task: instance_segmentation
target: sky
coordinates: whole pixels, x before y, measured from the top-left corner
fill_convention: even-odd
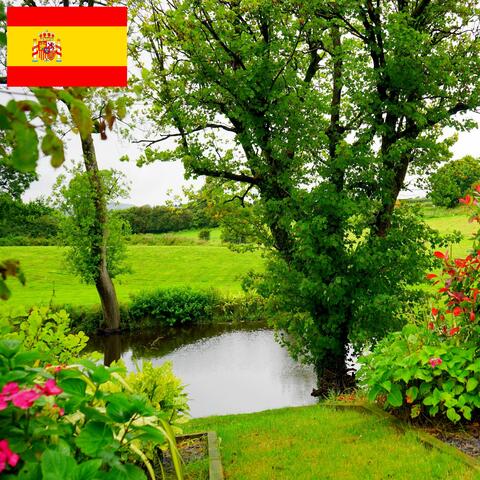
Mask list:
[[[184,176],[184,170],[181,162],[157,162],[141,167],[137,167],[135,161],[141,153],[141,147],[110,132],[108,139],[104,141],[99,139],[99,135],[95,135],[95,144],[97,152],[97,159],[101,168],[114,168],[125,173],[130,182],[130,196],[120,201],[123,203],[137,205],[161,205],[174,196],[181,195],[183,187],[194,185],[198,187],[203,183],[203,179],[185,181]],[[63,167],[56,169],[51,167],[47,158],[41,158],[38,169],[39,180],[33,183],[24,196],[25,201],[44,196],[48,196],[57,176],[65,171]],[[453,148],[453,158],[460,158],[466,155],[480,156],[480,128],[469,132],[459,132],[459,139]],[[66,146],[67,156],[66,167],[72,166],[72,162],[81,160],[81,149],[78,136],[69,135]],[[400,198],[409,198],[425,194],[415,188],[411,179],[409,188],[401,193]],[[126,154],[130,156],[130,162],[120,162],[119,158]],[[480,115],[477,116],[480,124]]]

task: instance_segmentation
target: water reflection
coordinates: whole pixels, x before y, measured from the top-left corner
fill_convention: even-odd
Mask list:
[[[168,360],[172,361],[174,371],[186,385],[190,400],[191,413],[193,417],[221,414],[253,412],[273,408],[311,404],[316,401],[310,394],[317,379],[312,369],[301,365],[290,358],[286,350],[275,341],[272,331],[260,325],[249,325],[243,328],[217,325],[164,333],[154,332],[92,340],[91,347],[101,350],[105,348],[105,358],[112,359],[120,355],[129,369],[134,370],[135,360],[150,359],[156,366]]]

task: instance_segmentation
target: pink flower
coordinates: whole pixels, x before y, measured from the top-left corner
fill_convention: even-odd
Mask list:
[[[430,364],[432,368],[434,368],[438,365],[442,364],[442,359],[440,358],[431,358],[429,361]]]
[[[8,382],[3,388],[0,394],[1,395],[3,396],[6,401],[7,399],[7,401],[11,399],[13,395],[17,394],[19,391],[19,387],[17,383],[15,382]]]
[[[48,379],[45,383],[44,387],[40,390],[44,395],[49,396],[54,396],[62,393],[64,391],[59,387],[58,387],[55,380],[53,379]]]
[[[0,440],[0,472],[6,469],[7,464],[11,466],[11,467],[15,467],[20,459],[19,455],[11,451],[8,444],[8,441],[4,439],[5,440]]]
[[[0,398],[0,412],[8,407],[8,403],[1,395]]]
[[[32,388],[27,390],[23,390],[12,396],[11,400],[14,405],[22,409],[27,409],[31,407],[37,399],[43,395]]]

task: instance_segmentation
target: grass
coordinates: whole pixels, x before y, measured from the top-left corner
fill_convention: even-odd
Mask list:
[[[225,247],[177,246],[128,246],[128,260],[133,273],[121,275],[115,282],[120,301],[127,301],[132,293],[148,289],[182,286],[189,286],[196,289],[205,289],[214,288],[229,294],[239,294],[241,290],[241,278],[251,270],[261,270],[263,263],[260,253],[235,253]],[[64,260],[64,249],[57,247],[0,247],[0,259],[12,258],[20,260],[28,282],[24,288],[13,279],[8,281],[13,293],[12,297],[6,305],[11,306],[22,305],[26,306],[48,304],[54,293],[54,303],[59,304],[85,305],[98,304],[99,300],[94,286],[82,284],[66,267]]]
[[[428,448],[421,443],[413,432],[400,433],[384,420],[359,411],[336,411],[316,405],[315,406],[280,409],[251,414],[223,416],[192,420],[187,426],[190,431],[215,430],[220,438],[222,460],[226,477],[237,480],[297,479],[308,480],[375,480],[385,479],[406,480],[417,479],[468,480],[478,478],[473,470],[454,456]]]
[[[185,286],[202,289],[215,288],[224,293],[235,295],[241,293],[241,278],[251,270],[262,271],[263,261],[259,252],[249,253],[236,253],[221,245],[219,228],[211,230],[211,240],[201,245],[129,245],[128,252],[132,273],[120,276],[115,282],[120,301],[127,301],[130,295],[140,291],[166,287]],[[19,259],[27,277],[27,285],[23,288],[13,280],[9,280],[13,293],[12,299],[8,302],[7,306],[48,304],[53,295],[55,304],[90,305],[99,303],[97,294],[93,286],[83,284],[69,272],[63,260],[63,249],[59,247],[0,247],[0,259],[12,258]],[[470,236],[479,225],[469,223],[465,211],[460,208],[454,210],[434,209],[426,204],[425,209],[428,224],[445,234],[458,230],[466,236],[459,244],[452,247],[453,256],[464,256],[471,245]],[[196,241],[198,237],[198,230],[189,230],[171,234],[185,241]],[[432,290],[430,286],[425,287]]]

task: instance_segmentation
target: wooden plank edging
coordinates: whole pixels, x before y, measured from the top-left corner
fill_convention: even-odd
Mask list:
[[[413,432],[417,437],[420,442],[447,454],[455,457],[478,472],[480,472],[480,462],[475,458],[466,454],[455,447],[450,445],[423,431],[416,429],[381,409],[373,404],[355,402],[351,403],[335,402],[324,402],[318,404],[321,406],[338,409],[349,408],[366,412],[385,419],[395,428],[403,432]]]
[[[205,432],[198,432],[190,434],[177,435],[176,438],[180,440],[181,439],[190,439],[203,437],[207,437],[207,443],[209,463],[209,480],[224,480],[224,475],[218,441],[218,437],[215,431],[209,431]]]

